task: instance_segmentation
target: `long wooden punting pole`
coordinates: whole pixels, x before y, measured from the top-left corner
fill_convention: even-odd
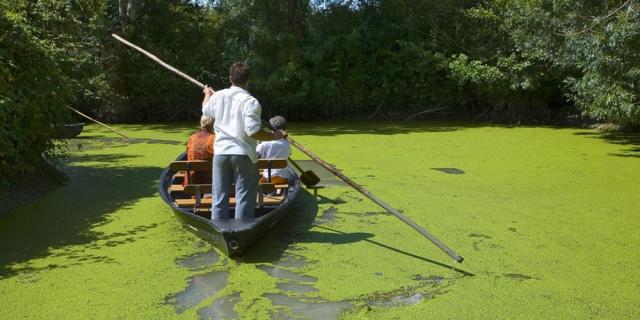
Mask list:
[[[459,263],[463,261],[463,257],[459,255],[423,228],[411,220],[403,214],[386,203],[365,189],[321,159],[309,150],[288,136],[287,140],[298,149],[326,169],[368,198],[378,205],[383,208],[414,229],[446,253],[452,258]],[[111,34],[114,38],[145,55],[161,65],[177,74],[200,87],[204,89],[205,85],[164,62],[152,54],[122,38],[115,34]]]

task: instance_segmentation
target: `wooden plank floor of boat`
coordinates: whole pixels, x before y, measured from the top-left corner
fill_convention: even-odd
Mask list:
[[[284,200],[285,196],[279,196],[263,195],[263,201],[264,205],[276,205],[281,204]],[[196,199],[192,198],[186,199],[175,199],[174,201],[178,207],[193,207],[196,203]],[[211,207],[212,203],[212,198],[202,198],[200,204],[201,207]],[[234,198],[230,198],[230,205],[236,205],[236,198],[232,197]]]

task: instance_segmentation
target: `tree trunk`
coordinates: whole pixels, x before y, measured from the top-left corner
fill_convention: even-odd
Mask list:
[[[105,9],[105,35],[103,42],[102,55],[103,67],[106,75],[106,79],[112,92],[111,99],[104,102],[97,114],[102,119],[111,122],[129,122],[134,120],[133,115],[133,109],[130,103],[130,95],[129,84],[127,80],[128,64],[128,49],[113,40],[110,34],[114,33],[125,36],[133,33],[131,30],[135,21],[138,9],[143,1],[139,0],[108,0]]]

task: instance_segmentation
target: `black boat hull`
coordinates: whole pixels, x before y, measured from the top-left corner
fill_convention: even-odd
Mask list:
[[[63,139],[73,138],[76,137],[82,132],[84,124],[85,123],[81,122],[79,123],[72,123],[54,127],[55,135],[56,138]]]
[[[170,192],[170,188],[175,174],[168,166],[160,175],[159,192],[163,200],[170,206],[179,222],[194,234],[212,245],[229,257],[233,257],[241,255],[259,238],[267,232],[290,210],[291,204],[300,190],[300,180],[291,181],[284,201],[276,207],[270,207],[256,208],[256,219],[235,219],[211,220],[195,214],[188,208],[181,208],[176,205]],[[175,160],[183,160],[187,157],[184,153]]]

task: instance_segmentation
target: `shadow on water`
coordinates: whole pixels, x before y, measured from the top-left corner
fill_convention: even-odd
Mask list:
[[[159,123],[153,124],[127,125],[125,127],[127,131],[142,131],[146,132],[150,131],[162,133],[180,133],[189,134],[197,131],[199,127],[199,120],[196,120],[192,122]]]
[[[613,156],[635,158],[640,158],[640,133],[615,131],[601,132],[582,131],[575,133],[575,135],[595,137],[603,140],[609,143],[623,146],[625,148],[619,152],[615,153],[609,153],[609,155]]]
[[[275,263],[281,260],[286,250],[296,251],[295,243],[329,243],[338,245],[365,241],[401,254],[405,255],[461,273],[465,276],[474,276],[474,274],[456,267],[427,258],[372,240],[373,234],[361,232],[347,233],[314,223],[318,214],[318,206],[315,198],[305,190],[301,190],[300,196],[296,199],[293,210],[266,235],[255,244],[249,252],[237,259],[246,263]],[[309,231],[311,227],[324,229],[331,232]]]
[[[43,269],[63,268],[91,263],[114,263],[113,259],[106,256],[88,254],[84,252],[87,248],[98,248],[106,246],[116,246],[143,238],[147,230],[155,228],[155,224],[134,226],[122,231],[108,234],[92,230],[92,228],[109,222],[109,214],[125,207],[132,205],[141,198],[151,196],[156,193],[157,178],[162,168],[152,167],[87,167],[70,165],[65,170],[69,177],[67,185],[51,191],[34,203],[19,209],[0,219],[0,278],[12,277],[18,273],[36,271]],[[15,266],[35,259],[52,256],[50,249],[63,249],[53,255],[66,258],[65,263],[43,267]],[[115,163],[130,156],[124,155],[110,155],[108,160]],[[83,161],[105,161],[103,156],[87,156]]]
[[[124,147],[134,144],[154,144],[177,145],[186,145],[186,141],[181,141],[161,139],[135,138],[97,137],[99,136],[82,136],[68,142],[68,148],[73,151],[77,151],[81,152],[89,150],[100,150],[108,148],[113,149],[113,148]]]
[[[289,124],[290,129],[289,132],[294,140],[296,135],[332,136],[344,134],[390,135],[395,134],[404,134],[422,132],[446,132],[483,127],[507,127],[499,125],[482,123],[458,122],[415,121],[401,122],[388,122],[374,121],[372,122],[331,122],[331,124],[312,122],[300,122]]]
[[[238,258],[238,261],[250,263],[276,262],[282,258],[284,252],[295,247],[294,243],[299,240],[303,240],[310,228],[318,213],[318,206],[315,197],[302,188],[294,201],[288,213],[272,228],[270,232],[256,242],[249,251],[242,256]]]
[[[237,260],[247,263],[260,263],[269,262],[274,263],[281,260],[285,251],[290,250],[296,250],[296,243],[318,243],[345,244],[357,242],[370,238],[374,234],[361,232],[349,233],[330,233],[314,231],[309,230],[312,226],[318,215],[318,207],[316,198],[305,190],[301,190],[299,195],[296,199],[291,210],[266,236],[258,240],[258,241],[250,250]]]
[[[465,276],[475,276],[475,274],[469,272],[452,266],[447,264],[413,254],[400,249],[395,248],[391,246],[367,238],[362,239],[362,240],[392,251],[430,263],[436,265],[458,272]],[[349,234],[325,226],[315,225],[313,227],[324,229],[336,234],[344,234],[349,235]]]

